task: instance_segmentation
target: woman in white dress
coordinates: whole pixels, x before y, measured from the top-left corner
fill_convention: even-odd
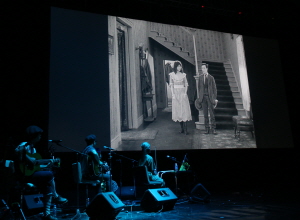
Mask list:
[[[190,107],[189,100],[187,94],[188,83],[187,80],[186,75],[183,71],[182,65],[180,61],[175,61],[174,64],[174,68],[173,66],[174,72],[169,73],[170,79],[170,85],[172,97],[172,120],[176,122],[180,122],[181,129],[180,133],[185,133],[187,136],[187,121],[191,121],[192,120]]]

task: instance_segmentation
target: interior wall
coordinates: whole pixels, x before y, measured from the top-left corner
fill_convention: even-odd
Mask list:
[[[114,40],[113,45],[113,54],[109,54],[109,81],[110,111],[110,129],[111,147],[115,149],[116,148],[117,148],[121,140],[121,128],[120,109],[119,86],[119,77],[118,66],[118,55],[117,42],[116,17],[114,16],[108,16],[108,34],[113,37]]]
[[[241,92],[241,86],[239,72],[239,66],[237,52],[237,48],[236,37],[239,36],[235,34],[225,33],[223,35],[225,51],[225,58],[226,60],[230,60],[234,73],[238,86]]]
[[[197,57],[201,60],[212,61],[219,62],[223,62],[225,58],[225,50],[224,46],[223,33],[217,31],[205,30],[200,30],[198,29],[195,33],[195,40],[197,51]]]

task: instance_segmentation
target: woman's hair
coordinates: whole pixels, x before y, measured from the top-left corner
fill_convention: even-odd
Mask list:
[[[179,61],[175,61],[174,63],[174,67],[173,67],[175,74],[177,71],[177,67],[180,65],[182,67],[181,72],[183,72],[183,68],[181,62]]]

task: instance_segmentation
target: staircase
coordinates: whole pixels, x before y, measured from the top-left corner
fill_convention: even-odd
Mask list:
[[[224,64],[225,71],[228,78],[229,83],[232,93],[232,94],[237,111],[239,116],[246,116],[246,112],[243,106],[243,104],[240,91],[237,84],[236,79],[233,72],[230,61],[225,61]]]
[[[216,83],[218,96],[217,94],[218,104],[215,110],[216,129],[233,129],[233,122],[232,117],[236,115],[245,116],[245,111],[243,107],[241,96],[231,65],[230,61],[224,62],[224,63],[220,62],[202,61],[209,64],[208,72],[214,77]],[[194,65],[195,65],[195,59],[194,55],[190,51],[192,52],[191,45],[184,45],[189,49],[184,49],[183,42],[179,43],[171,37],[170,30],[164,30],[162,34],[157,26],[152,26],[149,37],[151,38],[179,56],[183,59]],[[181,36],[186,39],[188,34],[187,34],[181,30]],[[198,65],[200,68],[201,62],[200,64],[198,60]],[[187,40],[183,41],[187,43]]]
[[[176,54],[180,56],[180,57],[193,65],[195,65],[195,58],[194,53],[190,47],[190,49],[186,49],[182,44],[175,42],[172,38],[161,33],[156,30],[151,30],[149,36],[149,37]],[[188,42],[187,39],[186,42]]]
[[[202,61],[209,64],[208,72],[214,77],[216,83],[217,89],[217,94],[218,104],[215,110],[216,129],[233,129],[233,124],[232,117],[236,115],[243,115],[244,111],[240,94],[234,75],[232,71],[230,71],[231,66],[230,63],[222,63],[206,61]]]

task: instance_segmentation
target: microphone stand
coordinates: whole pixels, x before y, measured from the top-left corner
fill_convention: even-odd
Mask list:
[[[175,178],[175,193],[178,197],[178,189],[177,176],[177,172],[179,172],[174,170]],[[178,160],[174,157],[168,157],[168,156],[166,157],[170,159],[179,165],[181,162],[177,161]]]
[[[73,218],[70,219],[73,220],[81,217],[81,215],[79,207],[79,184],[77,181],[77,207],[75,216],[73,216]],[[77,165],[79,161],[79,155],[83,156],[82,155],[88,156],[88,155],[73,149],[65,146],[61,144],[58,142],[53,142],[59,146],[63,147],[70,150],[74,152],[76,152],[77,158],[76,156],[77,160]]]
[[[108,159],[109,161],[109,170],[110,180],[110,184],[109,182],[110,188],[109,188],[111,192],[112,189],[112,165],[111,167],[112,163],[111,161],[112,159],[112,150],[114,149],[110,148],[109,149]]]
[[[122,195],[122,159],[119,159],[115,161],[121,162],[120,163],[120,171],[119,186],[120,190],[118,191],[120,191],[119,195],[120,199]]]
[[[126,159],[131,161],[132,163],[132,167],[134,167],[134,163],[137,162],[139,162],[133,159],[120,154],[115,153],[117,152],[112,152],[112,151],[110,152],[118,156]],[[121,163],[120,178],[120,196],[121,198],[122,190],[122,165]],[[136,190],[135,187],[135,176],[134,179],[134,190]]]
[[[23,203],[25,187],[26,187],[25,181],[25,177],[26,163],[27,163],[26,158],[26,148],[29,144],[28,142],[23,146],[24,148],[22,152],[22,156],[23,170],[22,183],[21,188],[20,205],[17,204],[18,207],[23,220],[26,220],[26,218],[23,211]]]
[[[158,171],[157,168],[158,167],[157,164],[156,149],[156,145],[155,147],[155,166],[154,167],[155,171],[154,172],[156,176]]]

